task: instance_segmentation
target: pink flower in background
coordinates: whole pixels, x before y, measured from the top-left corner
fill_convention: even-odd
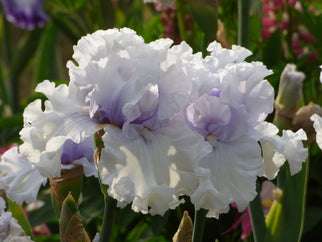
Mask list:
[[[155,8],[157,11],[161,11],[161,24],[164,28],[163,34],[164,33],[164,38],[169,38],[173,40],[175,44],[179,44],[181,41],[179,33],[177,18],[177,13],[176,6],[174,3],[172,6],[166,7],[158,3],[155,3]],[[184,14],[184,22],[185,30],[189,31],[192,27],[192,20],[190,15],[188,14]]]
[[[293,55],[290,54],[292,53],[299,58],[307,55],[308,56],[306,61],[313,61],[317,58],[316,53],[312,55],[313,51],[308,44],[311,44],[315,42],[315,38],[302,23],[300,19],[293,15],[290,20],[290,11],[297,11],[302,12],[303,8],[301,2],[297,0],[281,1],[283,0],[262,0],[263,5],[262,10],[264,14],[262,21],[261,37],[265,40],[269,39],[273,33],[274,33],[278,30],[282,30],[282,35],[290,36],[290,38],[286,37],[285,40],[291,39],[290,42],[284,41],[281,46],[283,54],[286,58]],[[312,13],[316,12],[314,8],[309,8]]]
[[[32,232],[34,236],[40,236],[51,235],[51,232],[47,224],[41,224],[32,228]],[[24,208],[24,212],[27,218],[28,216],[29,218],[29,212],[31,212],[34,210],[41,208],[46,203],[42,202],[44,201],[38,200],[34,202],[29,204],[25,207]]]
[[[5,147],[0,147],[0,158],[1,156],[2,155],[8,150],[15,145],[12,144],[10,144]]]
[[[246,208],[242,214],[238,213],[235,221],[233,225],[228,229],[221,234],[223,235],[229,233],[240,225],[242,230],[241,239],[244,239],[249,236],[252,232],[252,227],[251,220],[249,212],[249,207],[246,207]],[[276,187],[275,184],[269,181],[264,181],[262,185],[262,188],[260,194],[261,199],[264,213],[265,217],[268,215],[269,211],[274,200],[273,195],[273,191]],[[233,207],[236,207],[236,205],[232,204]]]

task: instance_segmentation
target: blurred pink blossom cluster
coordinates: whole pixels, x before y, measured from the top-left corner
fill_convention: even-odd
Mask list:
[[[155,8],[157,11],[161,11],[161,23],[164,28],[164,37],[172,39],[174,42],[174,44],[179,44],[181,41],[178,27],[177,16],[177,11],[176,6],[174,3],[171,7],[166,7],[158,3],[155,3]],[[184,16],[184,22],[185,30],[189,31],[190,29],[191,31],[192,20],[190,15],[186,14]]]
[[[282,51],[285,57],[291,56],[291,50],[296,57],[302,57],[309,54],[307,61],[314,61],[317,57],[317,52],[311,50],[308,45],[314,43],[316,38],[312,35],[301,21],[301,20],[292,14],[292,10],[303,12],[303,6],[299,0],[261,0],[263,4],[263,10],[264,16],[262,19],[262,24],[261,35],[263,39],[269,39],[270,37],[275,31],[280,30],[282,31],[282,35],[286,37],[286,41],[282,42]],[[315,12],[315,10],[312,6],[309,11]],[[309,2],[313,0],[311,0],[304,0]]]

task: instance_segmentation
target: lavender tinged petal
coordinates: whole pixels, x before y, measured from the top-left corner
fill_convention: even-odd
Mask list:
[[[246,136],[244,136],[230,143],[218,143],[213,152],[200,161],[198,169],[196,173],[200,180],[199,186],[195,192],[191,197],[191,201],[195,204],[197,209],[202,208],[210,210],[207,215],[209,217],[218,217],[218,214],[229,211],[229,204],[232,202],[236,202],[241,212],[256,195],[256,177],[262,175],[261,150],[256,141],[251,139]]]
[[[231,120],[231,112],[229,106],[221,103],[219,98],[215,96],[203,95],[205,96],[200,97],[196,102],[188,106],[186,110],[186,113],[188,124],[202,135],[205,137],[210,134],[214,135],[219,138],[216,131],[227,125]]]
[[[61,149],[66,140],[71,140],[76,143],[80,143],[87,138],[92,136],[97,130],[98,121],[90,119],[88,111],[89,107],[85,102],[72,84],[68,87],[65,85],[56,86],[48,81],[44,81],[37,86],[36,91],[44,93],[49,98],[45,103],[45,110],[42,110],[41,100],[37,100],[27,106],[24,112],[24,128],[20,131],[21,138],[24,142],[20,147],[20,151],[36,164],[41,174],[46,177],[50,176],[55,177],[60,175],[61,163]]]
[[[62,148],[61,155],[62,168],[67,169],[74,167],[74,165],[78,165],[83,166],[83,168],[85,176],[90,177],[88,176],[93,176],[97,177],[97,170],[94,161],[94,146],[93,139],[94,138],[90,137],[77,144],[71,140],[67,140],[64,144]]]
[[[90,137],[83,141],[78,144],[74,142],[71,140],[67,140],[64,144],[62,148],[61,156],[61,160],[62,164],[69,164],[73,163],[73,161],[83,158],[83,157],[87,159],[89,163],[90,162],[92,163],[94,162],[93,158],[94,152],[94,148],[93,139],[94,138]]]

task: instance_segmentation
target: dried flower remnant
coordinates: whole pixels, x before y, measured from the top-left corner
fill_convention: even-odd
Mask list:
[[[313,114],[318,114],[316,115],[322,116],[322,107],[312,102],[311,102],[307,105],[302,107],[296,112],[292,122],[292,130],[296,131],[300,129],[301,128],[305,131],[308,137],[307,145],[308,144],[309,145],[315,140],[316,134],[315,136],[315,131],[313,125],[313,120],[309,119],[311,118]]]

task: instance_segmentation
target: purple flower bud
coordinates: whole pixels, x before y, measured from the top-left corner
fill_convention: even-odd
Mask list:
[[[7,20],[13,23],[19,27],[25,29],[31,30],[37,27],[42,27],[47,22],[48,17],[43,10],[42,0],[2,0],[2,2]]]

